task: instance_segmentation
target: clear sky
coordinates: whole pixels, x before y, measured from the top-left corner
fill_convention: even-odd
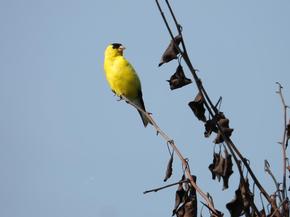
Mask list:
[[[125,54],[138,72],[142,83],[144,100],[148,111],[152,112],[160,127],[172,137],[188,159],[193,174],[197,175],[200,187],[213,196],[216,207],[228,214],[224,207],[225,203],[233,198],[233,193],[238,184],[237,172],[230,178],[230,189],[222,193],[222,184],[211,180],[211,174],[207,168],[211,161],[214,137],[203,138],[203,126],[193,115],[187,104],[197,93],[194,84],[171,92],[167,80],[175,70],[176,62],[157,67],[161,56],[170,39],[154,1],[115,0],[87,0],[81,1],[69,0],[0,0],[0,198],[0,217],[91,217],[170,216],[174,205],[175,187],[161,192],[143,195],[142,191],[162,185],[168,156],[166,144],[150,126],[144,129],[138,113],[124,102],[118,102],[108,87],[103,70],[103,51],[110,42],[120,42],[127,47]],[[222,109],[230,121],[230,125],[235,129],[232,138],[245,156],[251,160],[251,165],[263,184],[270,192],[274,190],[273,184],[263,170],[264,159],[268,159],[277,177],[281,181],[281,150],[277,142],[281,140],[283,120],[280,99],[275,92],[277,88],[276,81],[280,81],[284,87],[285,100],[290,104],[290,1],[286,0],[202,1],[174,1],[173,7],[184,30],[184,36],[191,59],[212,99],[216,101],[223,95]],[[168,182],[180,180],[181,166],[176,157],[174,164],[174,175]]]

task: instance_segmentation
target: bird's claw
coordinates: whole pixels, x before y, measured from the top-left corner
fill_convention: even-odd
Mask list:
[[[118,97],[120,98],[116,100],[119,101],[123,100],[123,97],[121,96]]]

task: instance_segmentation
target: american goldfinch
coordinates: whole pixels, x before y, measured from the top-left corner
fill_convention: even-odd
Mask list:
[[[133,67],[123,56],[123,52],[125,48],[122,44],[118,43],[113,43],[108,45],[105,51],[104,66],[105,75],[109,85],[112,90],[116,95],[120,97],[124,96],[137,106],[141,108],[145,111],[145,108],[142,96],[141,83],[137,74]],[[150,122],[144,114],[138,110],[143,122],[145,128]]]

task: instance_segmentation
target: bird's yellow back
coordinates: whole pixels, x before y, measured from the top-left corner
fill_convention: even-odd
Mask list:
[[[112,90],[119,96],[123,95],[132,100],[138,97],[141,92],[141,84],[137,74],[131,64],[124,58],[123,53],[119,49],[113,48],[113,45],[109,45],[106,50],[105,53],[104,68],[107,80]]]

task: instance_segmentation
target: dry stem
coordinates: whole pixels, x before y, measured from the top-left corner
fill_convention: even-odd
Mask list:
[[[187,180],[181,180],[181,181],[170,184],[157,188],[149,190],[143,192],[143,194],[146,194],[152,192],[156,192],[164,189],[170,187],[174,186],[178,184],[190,182]]]
[[[287,142],[287,110],[288,106],[286,105],[282,91],[282,85],[278,82],[275,83],[278,85],[278,91],[275,92],[280,95],[282,105],[284,121],[283,126],[283,133],[282,140],[280,143],[282,148],[283,164],[283,181],[282,185],[283,187],[282,191],[283,195],[282,195],[284,200],[287,196],[287,187],[286,180],[287,158],[286,154]]]
[[[170,145],[181,161],[183,167],[185,171],[185,174],[191,185],[195,188],[198,193],[206,202],[208,206],[215,216],[219,216],[218,214],[219,212],[215,209],[213,204],[212,202],[207,196],[199,187],[195,182],[192,177],[189,166],[187,162],[177,147],[174,141],[158,126],[152,116],[138,106],[133,103],[127,98],[125,96],[121,96],[121,98],[141,112],[146,116],[152,125],[156,130],[158,135],[159,134],[160,134],[162,138],[166,141],[166,143]]]

